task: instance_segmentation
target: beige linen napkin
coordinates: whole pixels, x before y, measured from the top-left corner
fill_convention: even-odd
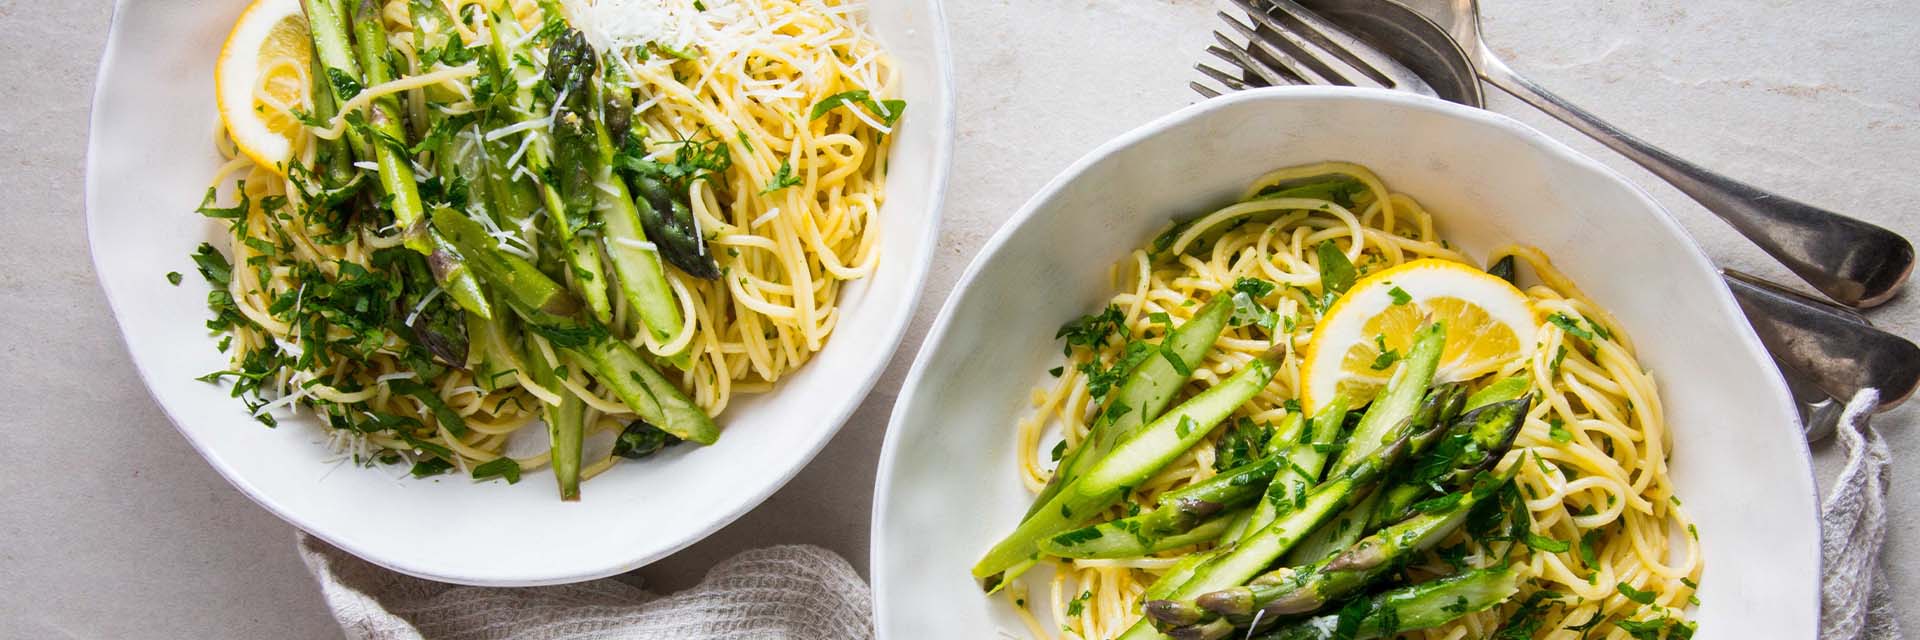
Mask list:
[[[1886,501],[1890,475],[1891,454],[1883,437],[1870,423],[1871,409],[1878,404],[1878,392],[1871,389],[1861,391],[1848,405],[1836,429],[1837,443],[1847,455],[1847,463],[1830,488],[1822,506],[1822,549],[1823,563],[1821,640],[1901,640],[1902,634],[1894,614],[1892,597],[1879,558],[1886,535],[1887,510]]]
[[[871,592],[852,567],[838,555],[815,546],[778,546],[744,552],[715,566],[699,585],[665,598],[612,578],[551,587],[499,588],[456,586],[409,577],[381,568],[302,533],[297,544],[300,556],[318,580],[327,605],[349,638],[360,640],[472,640],[495,639],[536,640],[865,640],[871,638]]]

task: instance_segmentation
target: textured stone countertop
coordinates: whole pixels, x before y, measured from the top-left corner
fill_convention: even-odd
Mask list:
[[[0,220],[0,389],[7,390],[0,482],[0,637],[338,637],[293,550],[293,530],[228,486],[172,429],[135,376],[92,272],[83,228],[82,168],[93,79],[112,10],[106,0],[43,3],[0,0],[0,87],[0,191],[10,198]],[[1486,0],[1489,40],[1518,68],[1546,86],[1686,158],[1804,200],[1830,206],[1917,238],[1920,222],[1920,5],[1903,0],[1554,2],[1550,0]],[[955,51],[959,136],[941,243],[914,327],[871,397],[812,465],[759,509],[700,544],[638,573],[658,589],[692,584],[709,565],[739,550],[777,542],[806,542],[832,548],[865,570],[873,468],[895,392],[933,315],[983,241],[1051,176],[1099,142],[1196,99],[1185,87],[1213,25],[1211,0],[949,0],[947,8]],[[1494,109],[1533,125],[1620,170],[1665,204],[1719,263],[1785,281],[1785,272],[1679,192],[1573,132],[1491,90]],[[1911,405],[1881,418],[1897,458],[1887,563],[1906,602],[1920,594],[1920,431],[1920,410]],[[1910,293],[1872,314],[1874,320],[1908,337],[1920,335],[1920,294]],[[1837,469],[1836,451],[1814,447],[1822,482]],[[1903,626],[1920,630],[1920,608],[1907,609]]]

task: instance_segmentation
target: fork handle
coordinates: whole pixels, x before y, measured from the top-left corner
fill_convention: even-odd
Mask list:
[[[1853,308],[1870,308],[1892,299],[1911,272],[1914,264],[1914,248],[1904,237],[1879,226],[1751,186],[1682,159],[1625,132],[1516,73],[1482,44],[1477,68],[1484,80],[1620,153],[1670,183],[1708,209],[1829,298]]]

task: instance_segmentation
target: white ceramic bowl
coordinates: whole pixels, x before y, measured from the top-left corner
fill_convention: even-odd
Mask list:
[[[194,213],[218,160],[212,141],[218,123],[211,72],[220,44],[245,0],[122,0],[116,10],[96,89],[86,181],[88,225],[95,265],[138,371],[175,425],[221,474],[255,501],[298,527],[370,561],[416,576],[457,583],[509,586],[572,582],[624,572],[668,555],[721,528],[763,501],[813,458],[856,408],[889,360],[910,321],[932,256],[951,152],[953,105],[947,36],[938,0],[875,0],[870,4],[874,31],[900,64],[908,110],[896,132],[881,228],[882,264],[876,275],[845,290],[839,328],[820,355],[768,394],[738,402],[723,416],[724,436],[711,448],[684,447],[643,464],[625,464],[584,484],[582,502],[561,503],[548,473],[533,474],[516,485],[475,484],[461,477],[397,481],[391,472],[327,464],[321,427],[305,421],[284,421],[278,429],[263,428],[222,387],[194,381],[197,376],[226,367],[204,327],[206,285],[192,274],[177,288],[161,277],[171,271],[193,274],[189,253],[222,232]]]
[[[1496,114],[1400,93],[1336,88],[1286,88],[1237,93],[1181,110],[1102,145],[1054,179],[993,237],[962,278],[925,343],[892,414],[877,483],[871,564],[879,638],[902,640],[1027,636],[1004,599],[983,597],[968,570],[991,544],[1015,525],[1031,499],[1015,475],[1014,423],[1030,411],[1029,392],[1060,359],[1053,331],[1063,322],[1094,309],[1111,295],[1108,269],[1173,217],[1202,213],[1232,199],[1253,177],[1275,168],[1331,159],[1359,162],[1436,212],[1445,236],[1476,257],[1509,240],[1538,245],[1633,334],[1642,360],[1659,380],[1675,441],[1671,467],[1679,494],[1698,523],[1706,558],[1697,617],[1701,638],[1812,638],[1818,617],[1818,525],[1809,458],[1781,379],[1705,256],[1666,212],[1622,177],[1522,124]]]

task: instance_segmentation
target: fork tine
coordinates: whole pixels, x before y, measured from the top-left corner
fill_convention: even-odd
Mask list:
[[[1385,75],[1333,47],[1329,47],[1326,38],[1314,32],[1313,28],[1297,21],[1281,21],[1269,11],[1274,5],[1261,6],[1266,0],[1232,0],[1234,4],[1245,10],[1262,29],[1249,29],[1249,37],[1291,57],[1313,70],[1324,79],[1316,84],[1336,84],[1350,86],[1393,86]]]
[[[1195,68],[1204,75],[1220,83],[1230,90],[1238,91],[1250,88],[1245,82],[1227,73],[1203,64],[1196,64]]]
[[[1221,51],[1212,51],[1217,47],[1210,47],[1209,51],[1219,56],[1222,51],[1229,55],[1222,57],[1244,70],[1251,72],[1269,86],[1292,84],[1276,73],[1273,69],[1254,60],[1248,51],[1220,32],[1214,30],[1213,34]]]
[[[1189,87],[1196,92],[1200,94],[1205,98],[1214,98],[1222,95],[1220,92],[1198,82],[1190,82]]]
[[[1245,24],[1223,12],[1217,12],[1218,16],[1242,36],[1249,40],[1248,52],[1257,64],[1256,68],[1265,68],[1289,76],[1287,84],[1338,84],[1331,77],[1321,72],[1307,67],[1299,63],[1297,54],[1281,51],[1269,44],[1268,38],[1260,34],[1256,28]],[[1216,38],[1221,36],[1216,32]]]
[[[1241,72],[1236,78],[1252,86],[1274,86],[1264,81],[1255,70],[1244,67],[1240,59],[1227,49],[1214,45],[1206,48],[1206,52],[1227,63],[1231,69],[1236,69]],[[1214,72],[1222,72],[1218,68]]]
[[[1389,88],[1406,88],[1388,71],[1400,69],[1400,64],[1375,47],[1360,40],[1335,24],[1293,0],[1262,0],[1276,11],[1265,12],[1268,16],[1287,19],[1295,23],[1297,33],[1315,42],[1353,67]]]

